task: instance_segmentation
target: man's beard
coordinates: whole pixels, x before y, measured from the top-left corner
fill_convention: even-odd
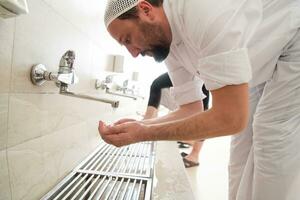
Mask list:
[[[164,61],[167,57],[170,51],[170,47],[167,45],[156,45],[152,47],[151,50],[148,50],[141,53],[143,56],[147,55],[147,51],[151,53],[153,55],[151,55],[154,59],[156,62],[160,62]]]
[[[158,25],[146,23],[145,22],[140,24],[141,30],[144,36],[145,40],[146,43],[150,43],[150,48],[140,53],[144,56],[146,55],[150,56],[154,58],[156,62],[160,62],[164,61],[167,57],[170,51],[170,44],[168,44],[166,37],[161,27]],[[156,44],[151,44],[151,42]]]

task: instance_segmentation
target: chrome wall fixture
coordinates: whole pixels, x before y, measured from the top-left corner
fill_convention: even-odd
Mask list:
[[[78,79],[76,75],[75,76],[74,66],[73,68],[75,57],[75,52],[70,50],[69,49],[62,57],[60,61],[58,73],[48,72],[46,67],[42,64],[39,64],[32,67],[31,72],[31,80],[34,85],[40,86],[47,81],[54,81],[59,88],[59,93],[63,95],[85,99],[97,101],[110,104],[113,108],[117,108],[119,105],[119,101],[117,101],[101,98],[92,97],[87,95],[80,94],[76,94],[72,92],[69,91],[68,86],[71,85],[78,83]]]
[[[117,95],[115,96],[120,96],[133,99],[136,100],[137,100],[138,97],[133,95],[126,94],[125,88],[124,90],[122,89],[118,89],[122,92],[115,92],[111,91],[110,86],[108,85],[112,84],[113,76],[114,75],[108,75],[103,81],[96,79],[95,84],[95,88],[97,89],[101,89],[106,90],[104,91],[108,94]]]

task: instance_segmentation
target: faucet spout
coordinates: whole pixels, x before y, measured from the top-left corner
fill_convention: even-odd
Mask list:
[[[60,91],[60,94],[63,95],[71,97],[76,97],[78,98],[91,100],[105,103],[112,104],[110,105],[114,108],[118,108],[119,104],[119,101],[116,101],[103,98],[98,98],[86,95],[80,94],[76,94],[72,92],[67,91],[63,90],[65,91]]]
[[[130,98],[134,100],[137,100],[137,97],[131,95],[119,93],[110,91],[107,87],[106,89],[106,93],[109,94],[110,94],[123,97]]]

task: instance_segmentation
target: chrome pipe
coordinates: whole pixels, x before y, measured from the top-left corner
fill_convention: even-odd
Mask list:
[[[103,98],[98,98],[86,95],[80,94],[76,94],[72,92],[64,91],[66,90],[61,90],[60,93],[62,95],[73,97],[77,97],[78,98],[91,100],[100,102],[105,103],[112,104],[110,105],[114,108],[118,108],[119,104],[119,101],[116,101]]]
[[[114,92],[112,92],[108,89],[106,89],[106,93],[109,94],[123,97],[130,98],[134,100],[137,100],[137,97],[131,95]]]

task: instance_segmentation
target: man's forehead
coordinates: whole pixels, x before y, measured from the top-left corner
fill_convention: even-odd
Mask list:
[[[107,30],[111,33],[115,34],[127,32],[127,31],[132,30],[133,26],[133,24],[132,20],[128,20],[124,19],[126,20],[115,19],[115,21],[114,19],[108,27]]]
[[[114,39],[118,41],[120,44],[121,42],[122,35],[126,34],[126,23],[124,22],[125,20],[114,19],[108,27],[108,31]]]
[[[123,28],[126,24],[123,23],[122,20],[116,19],[112,21],[110,25],[109,25],[107,29],[109,32],[115,34],[113,35],[120,33]]]

